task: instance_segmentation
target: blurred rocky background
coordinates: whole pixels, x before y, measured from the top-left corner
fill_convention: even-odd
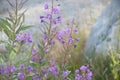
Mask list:
[[[115,51],[115,53],[119,53],[120,47],[120,0],[111,0],[111,2],[102,13],[93,26],[90,33],[88,40],[87,39],[86,50],[87,56],[90,55],[88,56],[92,57],[92,55],[96,54],[100,54],[101,56],[101,53],[105,53],[103,54],[105,55],[111,52],[112,50],[112,52]]]

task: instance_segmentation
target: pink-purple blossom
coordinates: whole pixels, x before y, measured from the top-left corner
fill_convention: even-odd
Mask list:
[[[44,5],[44,9],[48,9],[49,7],[48,3],[45,3]]]

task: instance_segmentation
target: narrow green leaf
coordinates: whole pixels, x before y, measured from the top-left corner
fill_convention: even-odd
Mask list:
[[[38,44],[38,48],[40,49],[41,56],[43,59],[44,56],[44,52],[45,54],[43,47],[39,45],[41,44]]]
[[[27,80],[31,80],[33,76],[28,76],[24,79]]]
[[[10,31],[6,25],[0,20],[0,26],[3,30],[6,35],[9,36],[9,33]]]
[[[11,28],[11,25],[7,20],[0,18],[1,21],[6,25]]]
[[[4,43],[8,43],[8,42],[4,40],[0,40],[0,44]]]
[[[12,61],[15,59],[16,55],[17,54],[13,51],[12,51],[9,56],[9,60]]]
[[[33,25],[26,26],[24,25],[22,26],[20,26],[16,32],[16,34],[20,33],[20,32],[28,29],[33,27]]]
[[[14,40],[15,38],[15,33],[13,32],[12,31],[9,27],[10,25],[6,20],[2,19],[0,19],[0,28],[2,28],[4,32],[10,40]]]

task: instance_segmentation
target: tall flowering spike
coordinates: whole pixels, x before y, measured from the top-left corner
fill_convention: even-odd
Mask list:
[[[48,9],[49,8],[48,3],[45,3],[44,5],[44,9]]]

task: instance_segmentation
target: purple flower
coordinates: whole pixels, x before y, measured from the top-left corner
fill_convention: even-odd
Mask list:
[[[66,34],[69,34],[71,32],[71,28],[70,30],[69,28],[65,30]]]
[[[13,65],[12,64],[10,71],[13,72],[16,70],[15,66]]]
[[[71,35],[68,41],[68,43],[73,43],[74,38],[73,40],[72,36]]]
[[[92,80],[92,73],[88,68],[88,67],[84,65],[80,67],[81,73],[81,74],[80,76],[79,70],[77,70],[75,71],[76,75],[75,76],[75,80]]]
[[[78,45],[74,45],[74,48],[78,47],[76,46]]]
[[[58,32],[58,39],[60,42],[63,38],[63,32]]]
[[[40,16],[40,19],[43,19],[44,17],[45,16]]]
[[[74,39],[78,42],[80,39],[81,38],[76,38]]]
[[[11,69],[10,66],[7,66],[7,67],[4,72],[4,74],[8,74],[9,73]]]
[[[50,65],[55,65],[55,61],[54,60],[50,60]]]
[[[23,34],[17,34],[16,37],[17,40],[22,42],[24,44],[26,42],[31,43],[32,41],[32,35],[30,34],[25,34],[27,33]]]
[[[27,68],[29,72],[34,70],[32,66],[31,68],[30,64]]]
[[[55,14],[60,14],[60,10],[57,8],[53,8],[54,15]]]
[[[42,64],[42,58],[43,57],[39,56],[39,63]]]
[[[74,33],[78,34],[78,28],[75,28],[74,31]]]
[[[53,41],[49,44],[51,45],[55,45],[55,42]]]
[[[20,64],[19,69],[23,69],[24,68],[24,64]]]
[[[92,75],[92,73],[88,68],[87,72],[87,76],[91,77]]]
[[[32,41],[32,35],[30,34],[24,34],[24,36],[23,40],[26,42],[27,42],[31,43]]]
[[[48,73],[45,69],[41,69],[42,74],[46,77],[48,77]]]
[[[29,35],[28,42],[31,43],[32,43],[32,35]]]
[[[57,19],[58,23],[61,23],[62,21],[62,20],[61,16],[58,16]]]
[[[50,67],[49,70],[54,76],[58,76],[57,67],[55,64],[54,66]]]
[[[48,9],[49,8],[48,3],[45,3],[44,5],[44,9]]]
[[[47,15],[46,13],[46,18],[49,19],[53,18],[52,17],[52,15],[48,13]]]
[[[81,75],[77,74],[75,76],[75,80],[85,80],[87,79],[83,79]]]
[[[16,34],[16,38],[19,40],[22,38],[22,34]]]
[[[79,70],[77,68],[75,71],[76,74],[79,74]]]
[[[87,66],[84,65],[80,67],[80,70],[83,71],[87,70]]]
[[[55,18],[53,21],[54,24],[57,24],[57,22]]]
[[[44,41],[45,40],[47,40],[47,35],[45,33],[43,36]]]
[[[65,42],[65,41],[61,41],[61,42],[64,46]]]
[[[58,76],[58,72],[57,72],[55,67],[51,67],[50,69],[49,67],[49,70],[54,76]]]
[[[26,75],[24,74],[26,73],[22,73],[18,76],[18,80],[24,80]]]
[[[71,71],[66,70],[65,71],[64,70],[62,74],[63,78],[67,77],[70,72]]]
[[[0,66],[0,73],[3,74],[5,73],[5,68],[2,64],[2,66]]]
[[[33,48],[32,53],[32,55],[35,55],[37,52],[36,48]]]
[[[32,56],[31,58],[31,62],[32,60],[33,62],[36,60],[35,56]]]

